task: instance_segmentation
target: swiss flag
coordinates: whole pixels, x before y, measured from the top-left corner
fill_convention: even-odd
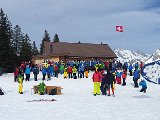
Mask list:
[[[123,26],[116,26],[116,31],[119,32],[123,32]]]

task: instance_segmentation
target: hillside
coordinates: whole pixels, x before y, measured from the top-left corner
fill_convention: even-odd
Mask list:
[[[115,49],[114,51],[118,58],[117,57],[118,62],[120,60],[122,62],[128,62],[133,63],[142,61],[146,61],[150,56],[150,55],[137,51],[125,50],[119,49]]]

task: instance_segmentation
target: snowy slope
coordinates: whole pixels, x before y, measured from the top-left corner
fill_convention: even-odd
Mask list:
[[[160,49],[157,49],[147,60],[145,63],[147,63],[145,64],[149,63],[160,60]]]
[[[114,51],[118,58],[116,59],[119,60],[123,62],[129,62],[133,63],[142,61],[146,61],[146,59],[148,59],[150,55],[142,53],[143,52],[135,51],[127,50],[119,49],[115,49]]]
[[[24,82],[23,87],[24,85],[24,94],[22,95],[18,94],[18,83],[13,83],[13,74],[7,74],[0,77],[0,85],[6,92],[5,96],[0,96],[0,120],[55,120],[53,119],[60,120],[119,120],[159,120],[160,116],[159,111],[160,111],[159,100],[160,102],[159,86],[155,84],[149,83],[147,82],[148,86],[147,93],[139,93],[140,88],[133,88],[133,84],[132,77],[128,76],[127,79],[127,86],[116,85],[116,89],[115,93],[116,97],[111,97],[99,95],[100,96],[93,96],[93,84],[91,78],[93,73],[90,73],[88,79],[79,79],[75,80],[71,79],[64,79],[61,75],[58,79],[56,78],[52,78],[51,81],[45,81],[46,85],[55,85],[63,87],[63,95],[58,95],[52,96],[46,95],[42,96],[35,94],[31,94],[31,89],[33,85],[37,85],[43,76],[39,75],[39,81],[37,82],[32,80],[28,82]],[[54,102],[26,102],[29,100],[50,99],[54,99],[58,100]],[[33,75],[30,77],[33,78]]]
[[[160,78],[160,61],[154,61],[156,62],[149,63],[145,65],[143,70],[144,74],[144,77],[150,81],[157,83],[158,83],[158,79]]]

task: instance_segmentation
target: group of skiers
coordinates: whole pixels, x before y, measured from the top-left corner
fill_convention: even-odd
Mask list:
[[[22,92],[24,76],[25,73],[25,79],[26,81],[30,81],[30,75],[32,71],[34,75],[34,80],[37,81],[37,76],[41,70],[43,76],[42,80],[46,80],[46,76],[47,76],[47,80],[50,80],[52,76],[53,77],[58,77],[59,74],[63,74],[64,79],[69,78],[77,79],[78,78],[84,78],[84,77],[88,78],[90,69],[91,71],[95,70],[95,73],[93,74],[94,90],[94,95],[99,95],[101,90],[102,95],[106,95],[110,96],[110,90],[112,90],[112,94],[114,97],[114,88],[115,84],[119,84],[123,86],[127,85],[126,84],[127,73],[129,70],[129,76],[133,76],[134,86],[135,88],[138,87],[138,80],[143,67],[143,63],[138,64],[138,62],[133,66],[131,63],[129,66],[127,62],[126,62],[122,64],[120,61],[97,61],[94,60],[90,61],[69,61],[66,63],[62,62],[58,62],[48,61],[44,63],[43,64],[42,68],[39,67],[39,65],[35,64],[32,65],[28,63],[23,63],[18,67],[15,68],[14,75],[14,81],[19,83],[19,93],[22,94]],[[142,90],[140,91],[146,92],[147,86],[145,80],[142,80],[139,85],[142,85]],[[39,93],[41,93],[40,90]]]
[[[129,75],[132,76],[133,76],[134,86],[135,88],[139,88],[139,86],[142,86],[142,89],[139,91],[145,93],[147,88],[147,84],[145,80],[143,79],[142,78],[138,85],[138,82],[140,78],[141,73],[143,69],[143,65],[142,61],[139,65],[138,61],[134,66],[134,68],[132,64],[131,63],[128,67],[128,63],[126,62],[123,64],[119,62],[115,62],[113,61],[111,65],[111,68],[110,66],[106,66],[106,69],[95,69],[95,71],[92,78],[93,79],[94,87],[94,95],[100,95],[100,89],[102,94],[102,95],[106,95],[111,96],[110,90],[112,90],[112,95],[115,96],[114,94],[115,84],[118,84],[124,86],[126,85],[127,72],[129,71]]]

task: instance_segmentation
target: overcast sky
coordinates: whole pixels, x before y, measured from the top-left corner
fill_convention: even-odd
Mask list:
[[[13,26],[13,27],[18,24],[21,28],[23,33],[28,33],[31,40],[36,42],[38,47],[41,42],[45,28],[49,33],[52,41],[55,33],[57,33],[59,37],[61,42],[76,42],[80,41],[83,43],[106,43],[113,49],[119,48],[123,48],[123,40],[124,42],[124,49],[137,50],[142,51],[146,53],[151,53],[160,47],[160,0],[0,0],[0,9],[1,7],[6,15],[7,15]],[[124,28],[124,32],[122,33],[114,31],[117,25],[122,25]]]

